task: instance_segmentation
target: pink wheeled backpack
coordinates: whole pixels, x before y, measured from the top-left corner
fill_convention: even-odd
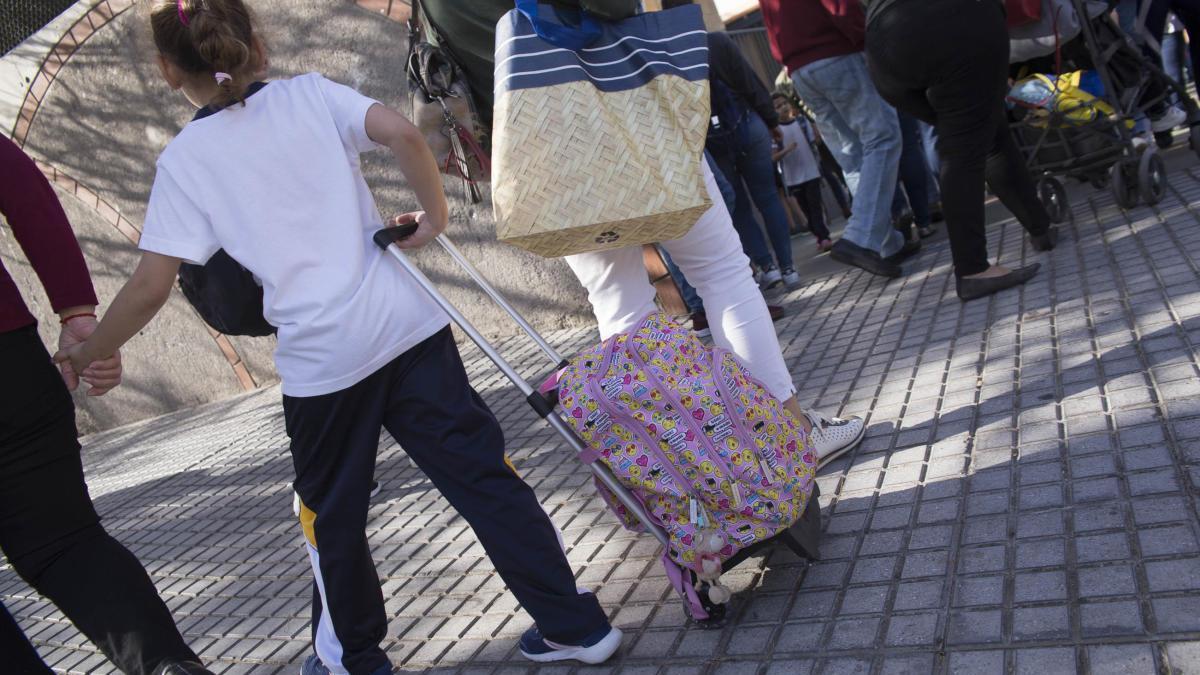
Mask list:
[[[761,544],[779,537],[805,556],[815,547],[801,544],[792,530],[806,513],[814,494],[816,457],[803,429],[729,351],[704,345],[690,330],[658,313],[649,315],[629,330],[577,355],[558,375],[558,396],[562,414],[589,448],[580,455],[585,463],[602,462],[654,522],[645,524],[599,480],[596,487],[627,528],[643,532],[648,525],[666,533],[670,543],[662,559],[671,583],[685,601],[692,617],[701,622],[720,618],[731,593],[719,583],[719,575]]]

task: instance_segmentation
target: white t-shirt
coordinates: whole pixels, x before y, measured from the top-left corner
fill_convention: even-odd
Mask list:
[[[811,144],[815,138],[808,121],[801,117],[796,117],[791,122],[779,125],[783,135],[782,148],[786,148],[794,143],[797,147],[779,160],[785,186],[790,187],[802,184],[820,177],[819,165],[813,154]]]
[[[190,122],[160,155],[139,248],[201,264],[221,248],[254,274],[264,286],[264,317],[279,329],[275,360],[285,396],[310,397],[346,389],[447,325],[448,317],[391,257],[382,252],[371,240],[383,222],[359,167],[359,153],[378,147],[365,133],[365,115],[375,101],[315,73],[271,82],[238,105]]]

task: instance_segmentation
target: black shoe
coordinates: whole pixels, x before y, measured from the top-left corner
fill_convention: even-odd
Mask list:
[[[931,218],[931,222],[935,223],[944,221],[944,213],[941,201],[939,201],[930,205]]]
[[[782,306],[774,305],[768,305],[769,314],[773,322],[777,321],[785,316],[785,311]]]
[[[963,301],[967,301],[983,297],[1024,283],[1033,277],[1040,268],[1040,262],[1035,264],[1013,270],[1004,276],[985,278],[956,278],[956,288],[958,297]]]
[[[914,216],[911,210],[905,208],[901,213],[893,222],[893,227],[905,235],[906,239],[910,238],[911,230],[914,220]]]
[[[1045,232],[1038,235],[1030,234],[1030,242],[1032,247],[1035,251],[1044,252],[1050,251],[1054,249],[1058,240],[1058,232],[1056,227],[1051,227]]]
[[[158,669],[154,671],[155,675],[214,675],[211,671],[207,669],[201,664],[191,661],[182,662],[173,660],[162,663]]]
[[[859,246],[843,238],[837,241],[830,251],[830,256],[835,260],[842,263],[858,267],[873,274],[889,278],[898,278],[903,273],[899,265],[883,259],[879,254]]]
[[[921,248],[921,244],[919,240],[914,240],[910,241],[906,241],[901,250],[894,254],[882,259],[886,262],[889,262],[898,265],[919,252]]]
[[[935,230],[931,223],[930,225],[918,226],[917,230],[919,235],[920,239],[924,239],[929,237],[935,234]]]

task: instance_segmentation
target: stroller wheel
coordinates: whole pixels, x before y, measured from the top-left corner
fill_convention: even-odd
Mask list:
[[[1066,221],[1069,217],[1070,211],[1068,199],[1065,188],[1061,182],[1052,176],[1045,176],[1038,181],[1037,186],[1038,196],[1053,223],[1060,224]]]
[[[1172,131],[1167,131],[1163,132],[1154,133],[1154,139],[1158,148],[1164,150],[1169,149],[1173,144],[1174,137]]]
[[[1189,127],[1189,147],[1198,155],[1200,155],[1200,124]]]
[[[1136,166],[1132,160],[1122,159],[1111,166],[1109,173],[1111,190],[1118,206],[1123,209],[1127,210],[1136,206],[1138,202],[1139,192],[1136,173]]]
[[[1159,153],[1153,149],[1147,148],[1141,154],[1138,164],[1138,189],[1142,201],[1147,205],[1157,204],[1165,194],[1167,184],[1165,163]]]

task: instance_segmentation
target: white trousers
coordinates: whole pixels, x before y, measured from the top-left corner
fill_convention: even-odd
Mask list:
[[[701,160],[707,189],[713,205],[681,239],[660,242],[702,298],[715,343],[737,355],[777,399],[786,400],[795,393],[764,298],[752,275],[750,266],[708,162]],[[641,245],[567,256],[566,261],[587,291],[603,339],[631,328],[639,319],[656,310],[655,293],[644,266]]]

